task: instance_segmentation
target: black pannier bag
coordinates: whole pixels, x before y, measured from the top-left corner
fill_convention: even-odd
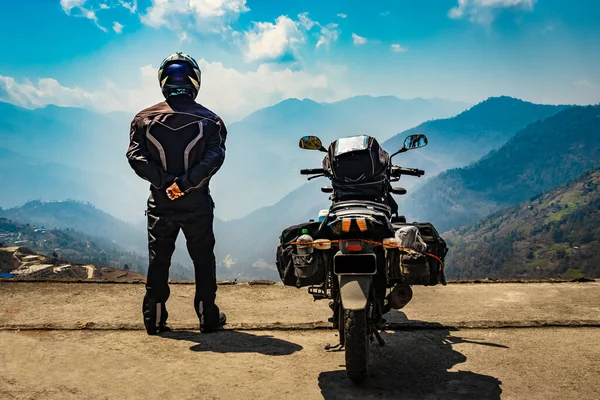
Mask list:
[[[281,279],[285,286],[289,286],[302,287],[314,285],[319,285],[325,282],[326,276],[327,266],[331,259],[331,251],[315,250],[309,255],[299,255],[296,251],[296,246],[292,244],[302,235],[304,230],[314,239],[322,238],[319,231],[321,222],[308,222],[289,227],[283,231],[280,237],[280,246],[278,246],[276,256],[276,265]]]
[[[421,285],[430,286],[446,283],[440,262],[433,257],[420,255],[421,254],[403,255],[397,250],[388,250],[388,264],[391,278],[402,279],[411,285]],[[448,249],[446,242],[439,234],[433,225],[427,221],[422,223],[416,222],[411,223],[395,222],[392,225],[396,230],[406,226],[413,226],[417,227],[423,240],[427,245],[426,252],[435,255],[444,262]],[[429,273],[423,270],[424,265],[428,265]],[[414,271],[411,276],[410,271]]]
[[[388,153],[383,150],[375,138],[364,135],[337,139],[331,144],[323,161],[323,167],[331,177],[333,189],[332,201],[337,202],[351,200],[387,201],[389,192],[389,183],[386,172],[390,162]]]

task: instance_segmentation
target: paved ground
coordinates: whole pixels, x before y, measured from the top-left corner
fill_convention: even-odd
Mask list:
[[[197,334],[191,302],[193,287],[189,285],[173,285],[169,309],[172,325],[180,330],[163,337],[148,337],[140,328],[140,302],[144,286],[129,284],[0,283],[0,399],[256,399],[438,399],[600,399],[600,283],[560,284],[478,284],[416,289],[412,304],[391,318],[399,329],[386,332],[387,347],[373,346],[371,364],[373,376],[362,386],[356,387],[345,377],[343,352],[325,352],[324,343],[336,343],[336,332],[325,329],[312,330],[312,326],[325,327],[328,314],[326,302],[314,302],[304,291],[280,286],[220,286],[218,299],[235,329],[208,335]]]

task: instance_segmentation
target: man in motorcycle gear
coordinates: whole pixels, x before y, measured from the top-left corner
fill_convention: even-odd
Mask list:
[[[195,102],[201,83],[201,71],[196,61],[187,54],[176,53],[163,60],[158,72],[158,79],[165,101],[143,110],[136,115],[131,124],[130,143],[127,153],[128,162],[137,175],[150,182],[150,194],[147,204],[149,263],[145,296],[143,302],[143,317],[147,333],[151,335],[170,330],[167,325],[166,303],[170,293],[168,284],[169,270],[177,236],[182,229],[187,242],[187,248],[194,265],[196,288],[194,304],[202,332],[211,332],[225,324],[225,314],[220,311],[215,302],[217,288],[214,250],[215,240],[213,229],[214,205],[209,189],[210,178],[220,169],[225,157],[226,128],[222,120],[210,110]]]

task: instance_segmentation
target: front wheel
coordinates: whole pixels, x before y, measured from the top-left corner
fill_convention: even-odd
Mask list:
[[[365,380],[368,376],[369,362],[369,350],[368,327],[366,310],[344,310],[344,322],[345,350],[346,368],[349,379],[358,384]]]

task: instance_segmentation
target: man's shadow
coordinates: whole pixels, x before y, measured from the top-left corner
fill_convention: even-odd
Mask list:
[[[381,334],[386,342],[386,346],[380,347],[375,340],[371,346],[370,359],[370,377],[358,386],[348,379],[345,370],[322,372],[319,376],[319,385],[324,399],[492,399],[500,399],[501,391],[501,381],[497,378],[468,371],[449,372],[454,365],[466,362],[466,356],[452,349],[453,344],[466,343],[505,348],[506,346],[461,338],[450,335],[450,330],[437,323],[426,323],[419,321],[411,321],[429,328],[423,329],[402,329]],[[393,320],[408,321],[403,313],[394,311]]]
[[[202,334],[198,332],[186,331],[179,331],[167,332],[160,335],[161,337],[171,339],[191,342],[194,344],[190,347],[190,351],[199,352],[234,353],[257,353],[265,355],[277,356],[288,355],[292,354],[303,349],[300,345],[273,337],[268,335],[255,335],[241,331],[221,330],[221,331],[209,334]]]

